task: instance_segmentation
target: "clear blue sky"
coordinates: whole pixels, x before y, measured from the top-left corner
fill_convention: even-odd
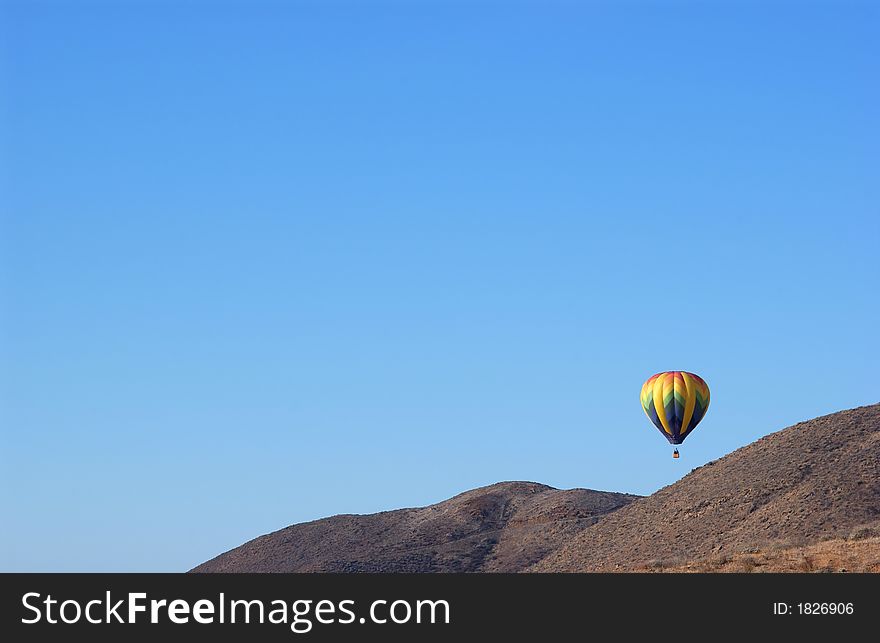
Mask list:
[[[2,3],[0,150],[0,570],[183,570],[269,530],[337,513],[360,513],[432,503],[473,487],[510,479],[648,494],[696,467],[787,424],[878,400],[880,177],[878,8],[870,3],[522,2],[450,3]],[[712,405],[678,461],[639,407],[639,387],[654,371],[694,370],[712,387]]]

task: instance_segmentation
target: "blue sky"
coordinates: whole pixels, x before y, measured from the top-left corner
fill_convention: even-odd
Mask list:
[[[877,401],[880,166],[878,8],[867,3],[512,2],[450,3],[3,3],[0,18],[0,498],[0,570],[181,571],[268,530],[337,513],[363,513],[435,502],[468,489],[506,479],[647,494],[767,432],[822,414]],[[713,405],[676,460],[637,402],[641,383],[657,370],[688,369],[706,378]]]

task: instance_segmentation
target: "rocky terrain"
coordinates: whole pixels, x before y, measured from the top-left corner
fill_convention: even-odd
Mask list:
[[[434,505],[367,515],[342,515],[296,525],[260,537],[195,567],[194,572],[522,572],[665,571],[878,571],[880,515],[880,404],[831,414],[786,428],[693,471],[677,482],[647,497],[582,489],[562,490],[531,482],[507,482],[469,491]]]
[[[576,536],[532,567],[530,571],[611,571],[637,568],[658,560],[688,561],[764,548],[775,543],[804,545],[830,538],[844,538],[855,528],[880,521],[880,404],[844,411],[804,422],[772,434],[691,472],[679,481],[629,505]]]
[[[440,503],[421,508],[404,509],[368,515],[341,515],[296,525],[262,536],[196,567],[194,572],[442,572],[521,571],[560,547],[577,533],[598,521],[603,516],[635,500],[637,496],[580,489],[561,491],[544,485],[527,482],[507,482],[472,490]]]
[[[754,548],[730,556],[725,555],[683,563],[675,560],[655,560],[645,567],[635,569],[636,572],[691,573],[707,573],[730,572],[737,573],[824,572],[855,573],[880,573],[880,537],[863,538],[856,535],[863,531],[878,534],[880,529],[874,528],[854,529],[856,536],[845,539],[835,538],[804,546],[786,546],[784,542],[774,543],[762,549]]]

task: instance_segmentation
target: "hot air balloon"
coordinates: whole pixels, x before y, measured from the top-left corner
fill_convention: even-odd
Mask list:
[[[672,445],[680,445],[703,418],[709,405],[710,397],[709,389],[704,380],[695,374],[683,371],[669,371],[655,374],[644,383],[640,397],[643,409],[649,418]],[[674,458],[680,457],[677,447],[672,454]]]

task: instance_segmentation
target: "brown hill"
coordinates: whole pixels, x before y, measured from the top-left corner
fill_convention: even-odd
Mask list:
[[[295,525],[257,538],[194,568],[193,572],[447,572],[520,571],[533,564],[605,515],[635,500],[638,496],[580,489],[562,491],[540,484],[525,482],[505,482],[473,490],[428,507],[397,510],[368,515],[342,515]]]
[[[746,570],[799,571],[818,569],[876,570],[879,544],[850,537],[852,533],[880,534],[880,404],[828,415],[784,429],[695,470],[676,483],[646,497],[579,489],[563,491],[535,483],[508,482],[474,490],[428,507],[362,515],[343,515],[293,526],[262,536],[194,568],[195,572],[308,571],[356,572],[627,571],[742,571]]]
[[[569,542],[532,567],[529,571],[607,571],[636,569],[646,566],[679,566],[693,560],[765,550],[770,546],[791,545],[804,546],[831,538],[844,538],[859,525],[872,525],[880,521],[880,404],[836,413],[796,425],[763,438],[720,459],[695,470],[676,483],[635,502],[575,535]]]

